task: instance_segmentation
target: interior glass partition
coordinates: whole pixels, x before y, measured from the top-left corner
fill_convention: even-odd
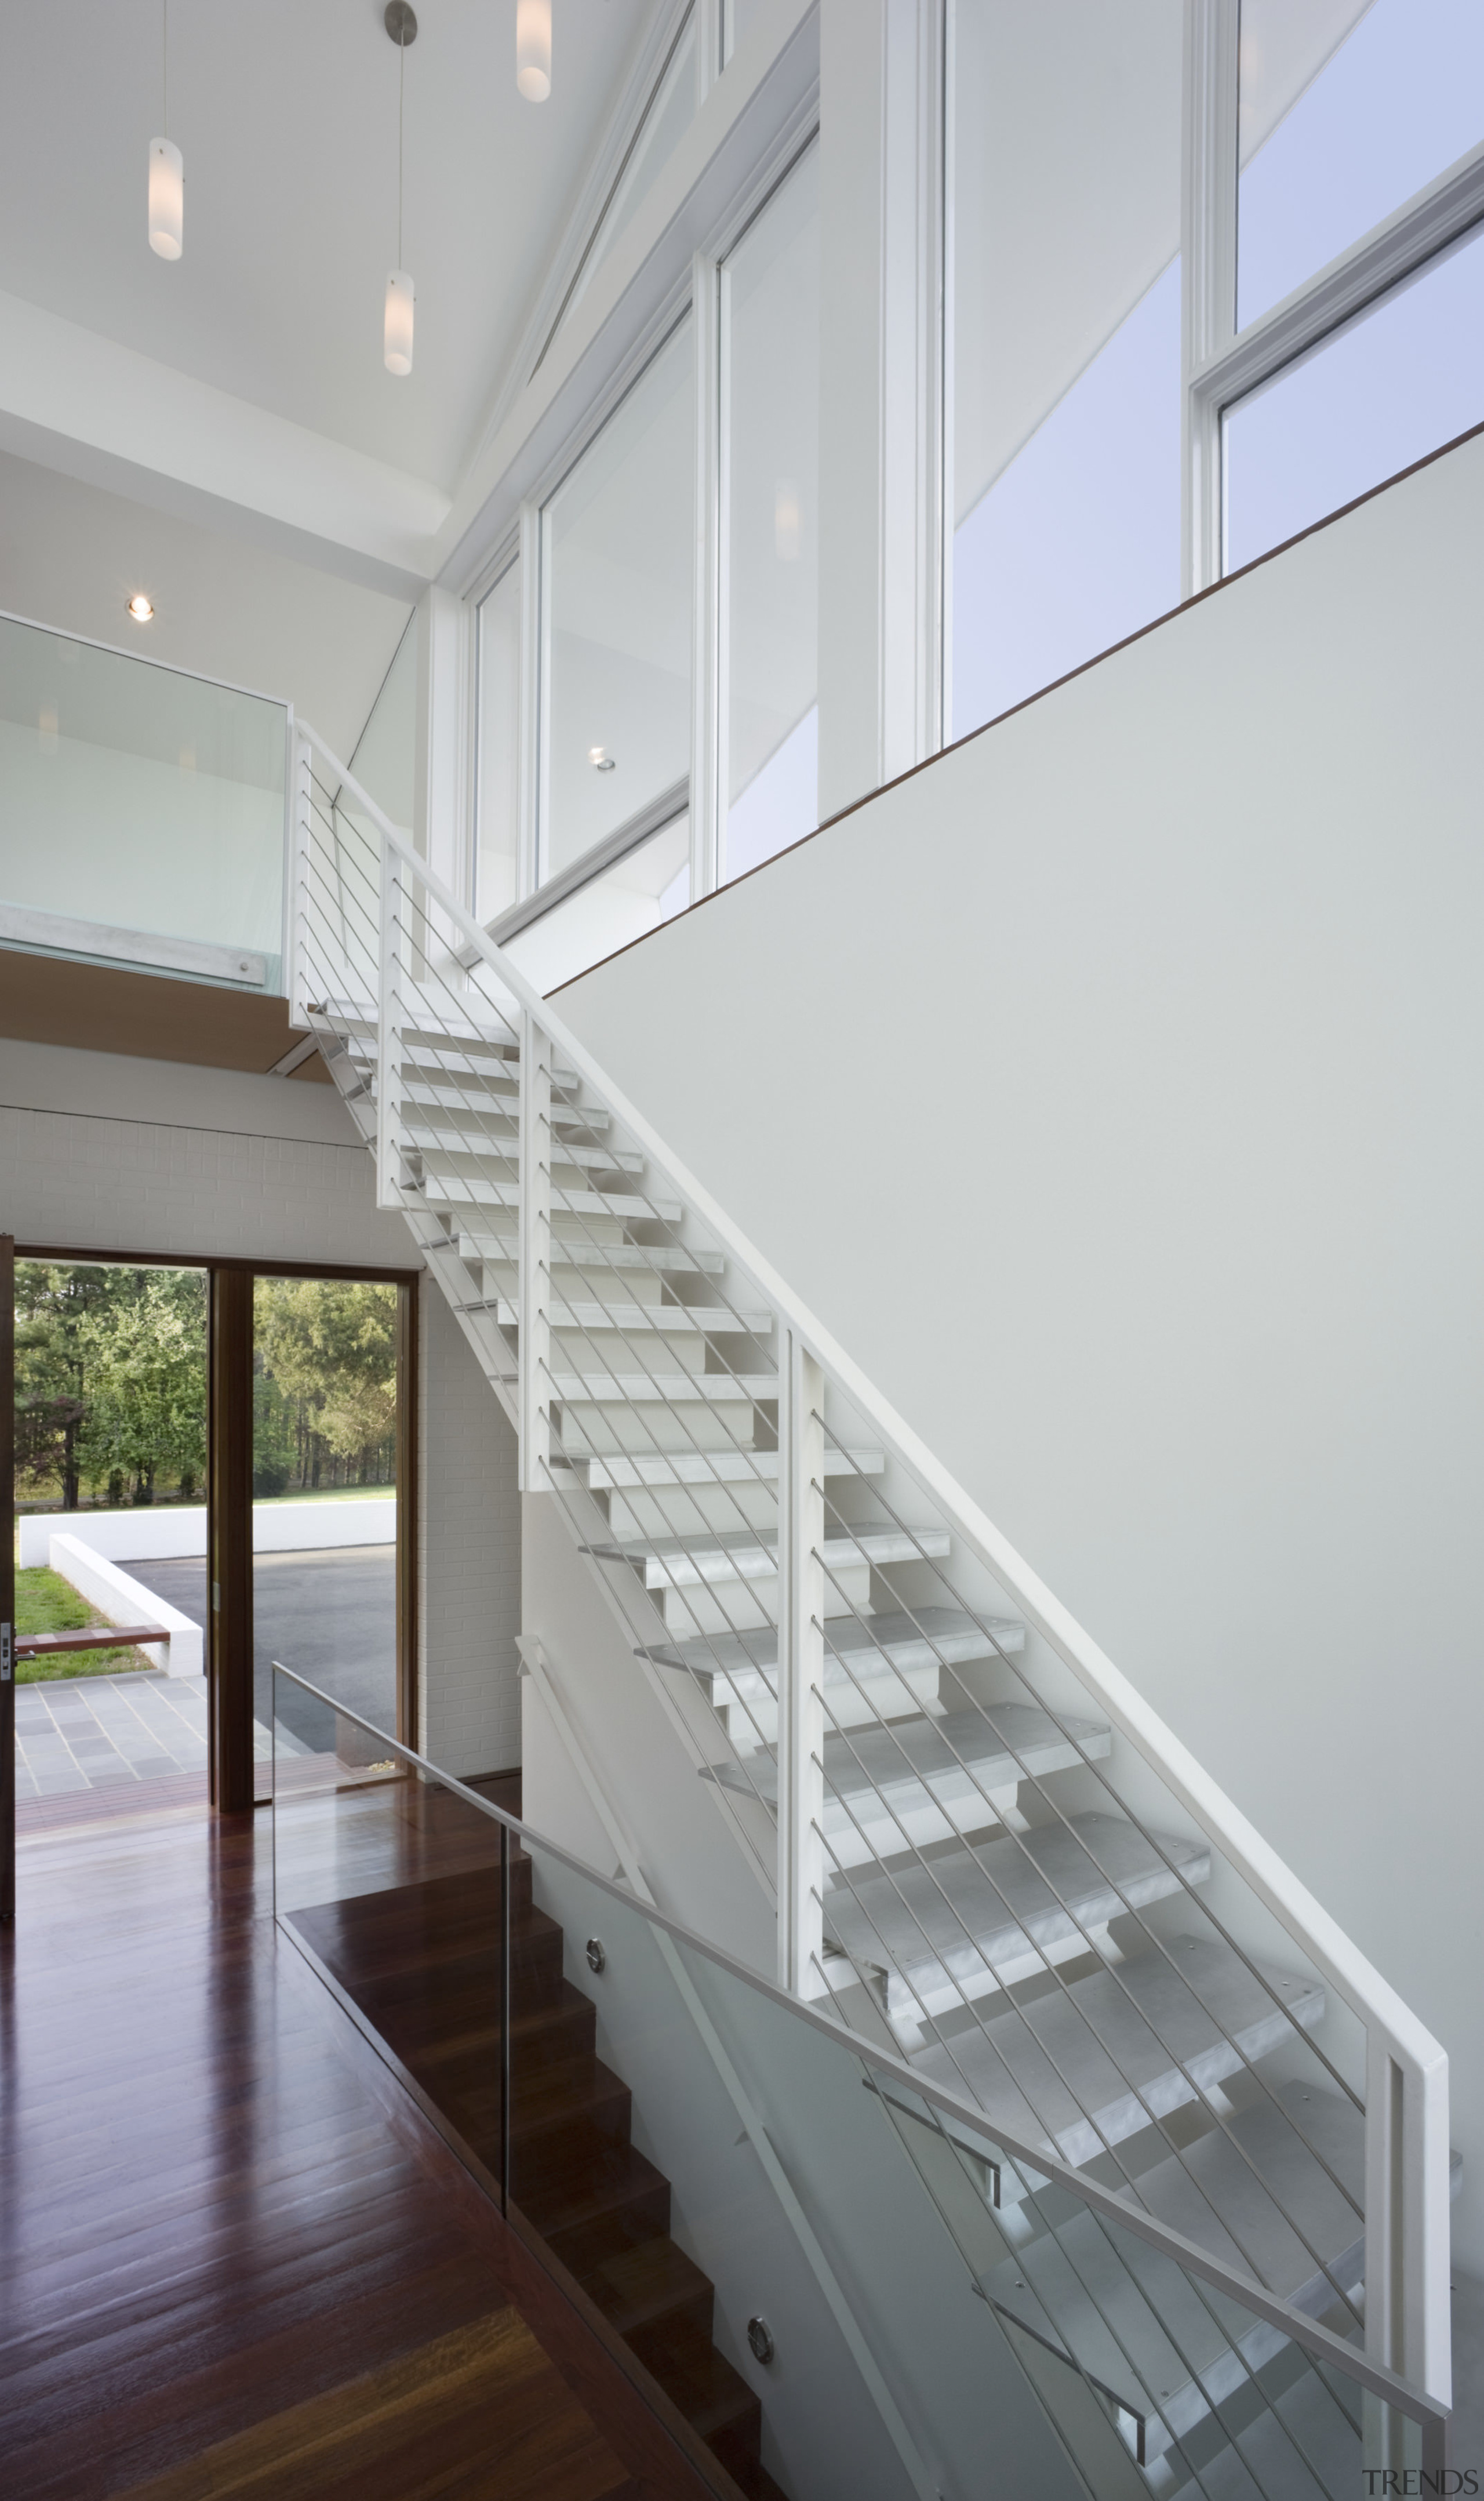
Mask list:
[[[343,1744],[294,1752],[296,1717],[306,1687],[276,1668],[275,1904],[280,1922],[368,2027],[534,2253],[558,2261],[705,2447],[748,2490],[761,2467],[793,2495],[903,2488],[981,2491],[992,2463],[995,2488],[1053,2501],[1131,2501],[1179,2493],[1262,2501],[1352,2501],[1368,2466],[1436,2475],[1446,2416],[1368,2362],[1351,2337],[1263,2291],[1241,2268],[1198,2251],[1050,2147],[1008,2139],[877,2041],[806,2007],[502,1810],[510,1782],[463,1784],[365,1725],[359,1764]],[[753,1941],[761,1963],[772,1940],[762,1915]]]
[[[0,940],[276,992],[281,984],[287,710],[283,704],[18,620],[0,617]]]
[[[1180,592],[1182,16],[1179,9],[1055,11],[1008,7],[1004,0],[957,0],[951,114],[953,437],[949,707],[952,736],[963,736],[1177,604]]]
[[[740,876],[817,825],[819,340],[819,150],[815,143],[769,200],[722,267],[723,371],[726,384],[724,495],[727,598],[727,809],[723,875]]]
[[[694,324],[688,315],[648,363],[543,513],[543,751],[544,760],[540,876],[543,883],[566,869],[690,773],[694,522]]]

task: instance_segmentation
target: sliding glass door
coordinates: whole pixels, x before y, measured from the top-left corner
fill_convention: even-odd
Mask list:
[[[272,1725],[272,1664],[276,1660],[382,1728],[401,1731],[398,1609],[399,1286],[346,1278],[258,1276],[253,1288],[252,1423],[252,1582],[254,1738],[266,1790],[269,1751],[262,1742]],[[285,1686],[279,1741],[357,1763],[367,1759],[365,1744],[350,1722]]]

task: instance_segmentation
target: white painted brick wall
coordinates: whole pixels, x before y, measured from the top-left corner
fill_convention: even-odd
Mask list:
[[[372,1162],[337,1096],[323,1085],[0,1041],[0,1229],[25,1244],[122,1252],[150,1250],[406,1267],[421,1262],[401,1217],[376,1210]],[[422,1694],[420,1743],[453,1772],[480,1772],[518,1764],[520,1715],[513,1636],[520,1622],[520,1528],[513,1434],[431,1277],[421,1286],[422,1501],[419,1533]]]

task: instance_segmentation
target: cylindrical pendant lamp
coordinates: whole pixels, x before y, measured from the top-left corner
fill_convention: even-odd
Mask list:
[[[387,371],[398,376],[406,376],[412,371],[415,290],[412,274],[396,269],[387,275],[384,316],[384,361]]]
[[[148,153],[148,228],[149,247],[160,257],[173,261],[181,257],[183,237],[183,164],[181,149],[166,137],[151,138]]]
[[[529,101],[542,102],[548,98],[551,90],[551,0],[516,0],[516,82],[519,93]]]

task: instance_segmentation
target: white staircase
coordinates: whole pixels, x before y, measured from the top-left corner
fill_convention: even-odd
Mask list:
[[[379,1199],[402,1209],[522,1441],[523,1483],[557,1495],[574,1531],[574,1567],[597,1575],[643,1672],[666,1689],[718,1811],[717,1844],[774,1884],[787,1984],[905,2062],[923,2098],[901,2131],[953,2137],[1005,2255],[971,2270],[996,2315],[1091,2387],[1150,2489],[1289,2493],[1354,2490],[1362,2394],[1334,2359],[1365,2347],[1372,2372],[1446,2401],[1447,2068],[1435,2044],[683,1173],[358,791],[353,828],[335,804],[346,775],[318,750],[302,757],[295,997],[377,1161]],[[1366,2123],[1380,2077],[1390,2117]]]

